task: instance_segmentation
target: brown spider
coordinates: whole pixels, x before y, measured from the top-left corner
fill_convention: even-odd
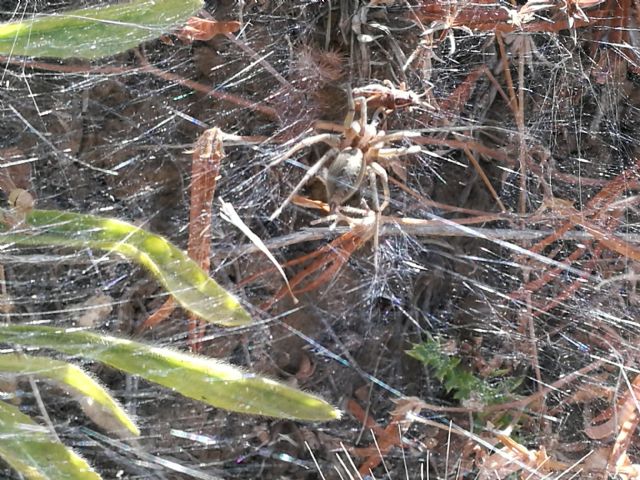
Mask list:
[[[271,216],[270,220],[277,218],[301,188],[316,175],[325,185],[330,205],[334,208],[342,205],[360,190],[364,179],[368,176],[370,182],[375,212],[380,213],[388,206],[390,197],[387,173],[383,165],[399,156],[417,153],[422,149],[418,146],[402,147],[388,146],[393,142],[408,138],[421,136],[418,131],[399,131],[388,133],[378,128],[384,108],[378,108],[373,115],[371,122],[367,124],[367,100],[361,96],[351,100],[350,94],[350,108],[343,125],[324,122],[317,122],[314,128],[334,133],[322,133],[302,139],[286,152],[269,164],[268,168],[278,165],[304,148],[319,143],[323,143],[331,147],[306,173],[287,198]],[[380,179],[384,194],[383,203],[379,203],[376,177]],[[355,120],[356,108],[359,113],[359,118]]]

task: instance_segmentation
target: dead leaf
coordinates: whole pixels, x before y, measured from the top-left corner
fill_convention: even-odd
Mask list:
[[[197,40],[204,41],[208,41],[218,35],[224,35],[232,33],[240,29],[241,23],[237,21],[217,21],[196,17],[192,17],[187,20],[186,26],[174,33],[182,42],[189,43]]]
[[[88,328],[94,328],[102,323],[112,312],[114,302],[113,298],[103,293],[99,293],[76,307],[75,310],[78,312],[75,320],[78,326]]]

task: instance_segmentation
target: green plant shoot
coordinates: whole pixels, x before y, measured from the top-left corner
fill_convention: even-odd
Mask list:
[[[437,340],[430,339],[420,344],[416,344],[406,353],[432,369],[435,377],[441,382],[448,393],[452,393],[455,399],[463,401],[471,399],[472,397],[487,404],[494,404],[504,400],[513,391],[520,385],[522,379],[518,378],[504,379],[492,385],[489,379],[479,379],[461,365],[461,358],[444,354],[441,345]],[[504,372],[495,372],[499,374]]]
[[[13,244],[20,246],[68,247],[77,249],[92,248],[118,253],[138,263],[151,272],[160,283],[176,300],[182,307],[206,321],[228,327],[249,324],[251,319],[236,297],[229,293],[218,284],[181,250],[162,237],[123,221],[90,215],[51,210],[32,210],[25,213],[19,226],[0,235],[0,244]]]
[[[16,408],[4,402],[0,402],[0,457],[25,478],[31,480],[101,480],[100,476],[89,466],[87,462],[61,443],[53,439],[47,430],[22,413]]]
[[[47,348],[71,355],[84,357],[104,363],[112,367],[162,385],[183,395],[219,408],[241,413],[310,421],[329,421],[340,417],[341,412],[322,399],[270,379],[246,372],[234,366],[217,360],[164,348],[154,347],[140,343],[85,331],[52,327],[15,325],[0,327],[0,341],[23,346]]]
[[[140,431],[126,412],[120,405],[98,382],[76,365],[46,357],[40,357],[22,354],[9,353],[0,355],[0,372],[24,375],[33,375],[53,382],[79,399],[82,407],[89,416],[97,423],[106,429],[120,433],[126,431],[136,436],[140,435]]]
[[[97,8],[87,8],[46,15],[38,15],[30,19],[0,24],[0,54],[36,57],[76,58],[94,59],[117,54],[160,36],[183,23],[203,6],[203,0],[134,0],[126,3],[120,3]]]

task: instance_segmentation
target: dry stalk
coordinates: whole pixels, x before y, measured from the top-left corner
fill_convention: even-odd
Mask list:
[[[213,128],[204,132],[195,144],[192,156],[192,166],[191,175],[188,249],[187,254],[207,273],[210,269],[211,231],[212,208],[214,195],[221,162],[225,155],[223,144],[226,135],[219,128]],[[138,329],[138,333],[153,327],[170,316],[176,306],[173,297],[169,297],[162,306],[146,319]],[[189,315],[189,337],[191,348],[195,351],[199,350],[199,341],[204,334],[205,325],[193,315]]]

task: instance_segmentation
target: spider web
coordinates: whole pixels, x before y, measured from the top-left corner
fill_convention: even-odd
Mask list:
[[[599,416],[627,394],[637,369],[636,222],[638,91],[635,13],[608,12],[610,19],[581,24],[580,13],[541,9],[523,23],[560,24],[574,18],[574,26],[506,32],[497,37],[478,14],[519,8],[506,4],[457,5],[408,1],[349,2],[244,0],[207,2],[205,10],[219,20],[240,20],[243,28],[234,35],[186,45],[173,37],[144,44],[141,49],[94,62],[5,58],[0,93],[0,159],[15,185],[33,192],[40,207],[98,214],[137,223],[187,249],[192,146],[207,127],[251,139],[226,146],[214,202],[212,276],[251,306],[258,322],[249,328],[226,331],[209,327],[201,351],[318,393],[348,411],[342,421],[316,425],[248,417],[216,410],[98,365],[86,364],[138,418],[144,435],[136,442],[115,438],[89,422],[70,397],[41,382],[37,389],[61,439],[84,455],[105,478],[359,478],[355,472],[370,459],[383,457],[383,465],[374,467],[375,478],[487,478],[472,449],[497,441],[492,428],[510,428],[520,444],[570,465],[588,456],[606,461],[618,431],[600,437],[594,427],[607,421]],[[7,291],[3,321],[82,326],[182,349],[188,348],[187,315],[179,309],[153,330],[139,333],[138,328],[167,296],[141,268],[96,251],[73,252],[5,246],[0,252]],[[372,85],[386,86],[385,79],[401,94],[414,93],[414,102],[398,103],[382,115],[379,130],[421,132],[421,140],[404,138],[391,147],[422,146],[389,167],[390,205],[383,213],[377,250],[371,236],[349,251],[339,239],[353,231],[353,225],[322,223],[328,213],[296,199],[275,221],[268,220],[307,171],[329,148],[321,143],[306,147],[272,169],[266,166],[301,139],[311,137],[316,120],[342,124],[348,110],[348,91]],[[459,367],[485,385],[503,389],[503,403],[526,398],[600,359],[606,364],[546,393],[544,402],[497,411],[479,393],[460,400],[455,394],[466,385],[438,378],[436,367],[418,362],[405,352],[425,341],[438,341],[445,359],[459,358]],[[220,216],[220,200],[230,202],[248,227],[264,241],[281,265],[321,250],[316,271],[309,262],[285,267],[289,279],[322,280],[292,301],[268,259],[236,228]],[[466,413],[423,410],[422,417],[446,427],[442,429],[418,422],[403,423],[404,449],[356,451],[389,440],[382,434],[399,399],[411,396],[440,407],[466,407]],[[3,20],[91,5],[96,2],[32,2],[3,0]],[[35,418],[41,417],[32,383],[7,378],[5,396]],[[364,181],[344,210],[360,225],[372,215],[372,191]],[[312,178],[299,193],[317,204],[331,203],[320,180]],[[349,402],[357,402],[380,429],[364,427]],[[534,246],[567,223],[568,228],[542,248]],[[140,72],[141,55],[161,73]],[[332,260],[341,264],[331,275],[321,276]],[[585,14],[613,5],[582,5]],[[577,472],[559,468],[548,474],[553,478]],[[580,467],[601,474],[596,460]],[[447,432],[450,421],[469,435]],[[632,463],[639,459],[634,445],[626,451]],[[2,478],[19,478],[6,467]]]

